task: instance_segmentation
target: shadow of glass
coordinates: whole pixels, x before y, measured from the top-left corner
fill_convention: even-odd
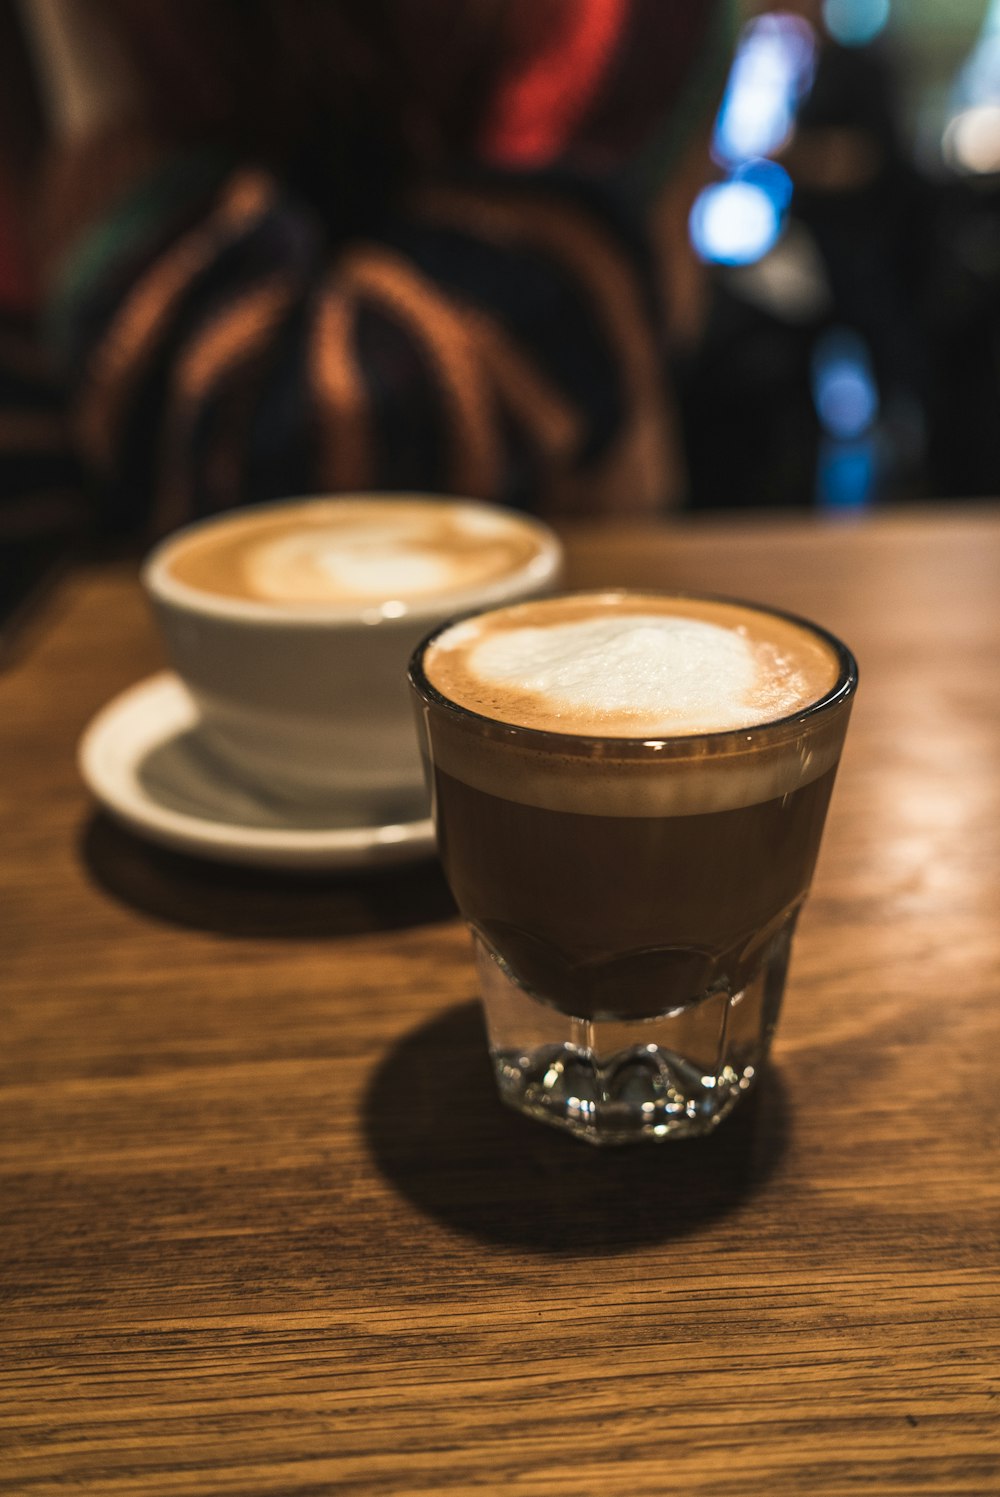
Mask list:
[[[116,900],[167,923],[233,936],[263,938],[334,938],[454,920],[457,912],[435,857],[398,867],[331,874],[268,871],[207,861],[157,847],[128,832],[100,811],[85,823],[80,838],[80,857],[93,880]]]
[[[374,1073],[365,1102],[365,1128],[375,1161],[386,1180],[425,1214],[479,1240],[553,1254],[598,1255],[687,1235],[732,1211],[772,1175],[787,1146],[787,1109],[779,1077],[768,1068],[759,1084],[719,1129],[708,1138],[599,1150],[505,1108],[496,1094],[479,1003],[456,1006],[405,1036]]]

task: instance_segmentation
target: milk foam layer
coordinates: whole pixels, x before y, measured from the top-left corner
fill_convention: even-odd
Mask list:
[[[777,616],[736,605],[641,595],[605,594],[557,599],[499,610],[458,624],[441,635],[428,653],[425,666],[429,680],[450,699],[471,710],[513,724],[555,732],[624,737],[646,737],[712,733],[776,721],[810,705],[833,687],[838,667],[835,655],[818,636]]]
[[[440,767],[482,790],[551,809],[610,815],[665,815],[729,809],[781,796],[817,777],[837,761],[847,716],[836,712],[798,726],[794,716],[826,696],[838,682],[842,663],[832,645],[810,627],[742,604],[644,594],[607,593],[572,595],[501,609],[454,625],[430,644],[423,661],[427,680],[445,697],[483,718],[563,737],[554,743],[498,728],[484,731],[472,719],[433,717],[434,756]]]
[[[489,584],[529,564],[540,546],[526,522],[489,507],[444,500],[368,498],[319,500],[276,506],[229,517],[181,538],[169,562],[171,574],[182,583],[208,593],[283,605],[381,605],[393,601],[411,605]]]

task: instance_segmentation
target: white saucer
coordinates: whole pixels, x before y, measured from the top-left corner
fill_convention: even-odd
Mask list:
[[[316,823],[315,816],[265,802],[231,780],[203,750],[196,729],[198,715],[190,695],[174,672],[163,672],[134,685],[104,707],[85,730],[77,753],[82,777],[103,808],[132,831],[170,849],[224,862],[287,870],[327,870],[371,868],[417,860],[432,853],[435,843],[432,821],[425,817],[377,827]]]

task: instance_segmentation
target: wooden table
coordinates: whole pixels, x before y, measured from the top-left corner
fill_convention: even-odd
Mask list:
[[[1000,508],[913,513],[842,526],[763,520],[571,533],[572,580],[710,588],[764,599],[817,616],[856,649],[863,679],[813,895],[802,922],[775,1060],[762,1090],[709,1140],[602,1153],[502,1110],[492,1094],[465,937],[434,863],[376,876],[298,880],[204,864],[146,846],[94,811],[76,775],[74,745],[89,717],[111,695],[162,662],[129,566],[83,568],[65,579],[0,679],[2,771],[0,1118],[0,1493],[185,1494],[455,1493],[574,1494],[985,1494],[1000,1491],[997,1251],[1000,936]],[[449,1107],[434,1075],[442,1064],[460,1076]]]

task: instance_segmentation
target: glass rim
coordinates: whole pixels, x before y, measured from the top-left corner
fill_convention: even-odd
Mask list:
[[[440,636],[462,621],[520,606],[520,602],[462,612],[433,628],[416,646],[410,658],[407,675],[410,685],[425,701],[448,712],[455,719],[488,726],[509,739],[516,738],[527,746],[557,743],[565,754],[577,756],[598,746],[609,746],[624,755],[645,749],[673,745],[680,749],[710,744],[721,752],[730,744],[734,749],[759,733],[789,732],[849,701],[858,686],[859,672],[855,655],[839,637],[812,620],[788,610],[729,595],[679,589],[612,587],[566,591],[549,596],[586,598],[634,595],[733,605],[754,612],[777,617],[816,636],[831,649],[838,664],[838,675],[832,687],[815,701],[785,716],[742,726],[695,733],[626,735],[564,732],[518,724],[465,707],[440,692],[428,679],[423,664],[426,652]]]

